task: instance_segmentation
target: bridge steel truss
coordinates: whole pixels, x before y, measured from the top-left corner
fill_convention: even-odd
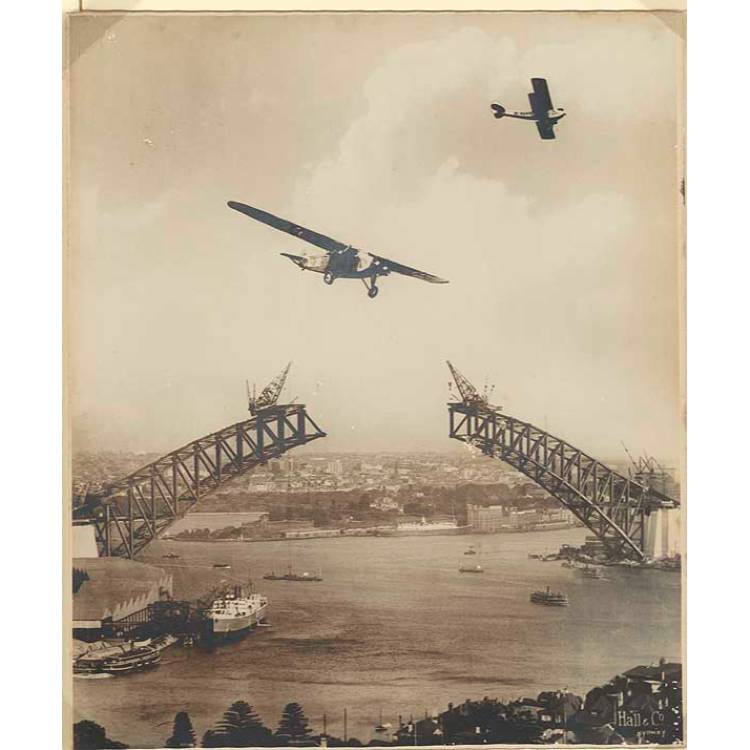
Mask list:
[[[568,509],[603,542],[611,556],[643,560],[645,555],[646,518],[654,509],[677,506],[677,501],[647,486],[621,475],[567,442],[529,423],[517,419],[490,407],[462,402],[449,403],[450,437],[475,446],[487,455],[501,459],[537,483]]]
[[[164,456],[113,484],[107,486],[74,512],[74,517],[94,523],[100,555],[132,558],[203,497],[227,482],[280,455],[291,449],[325,436],[301,404],[274,406],[247,420],[235,424],[196,440]]]

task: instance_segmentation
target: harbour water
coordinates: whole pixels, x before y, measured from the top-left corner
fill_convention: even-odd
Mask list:
[[[604,580],[586,579],[558,563],[528,559],[528,553],[555,552],[562,543],[580,544],[585,534],[580,528],[557,531],[473,536],[350,538],[258,543],[155,543],[140,558],[173,572],[176,598],[194,598],[223,581],[239,581],[251,574],[259,591],[270,596],[269,628],[259,629],[240,642],[217,647],[211,652],[174,646],[164,652],[161,665],[154,671],[103,680],[75,680],[75,721],[88,718],[106,727],[108,736],[136,747],[161,747],[169,735],[175,712],[187,709],[199,739],[233,701],[247,700],[270,728],[275,728],[285,703],[299,701],[317,732],[322,730],[322,715],[327,714],[329,734],[343,736],[343,711],[348,710],[348,735],[368,742],[382,713],[384,723],[447,708],[447,704],[487,695],[507,700],[565,687],[581,694],[636,664],[655,662],[661,657],[680,661],[680,575],[656,570],[606,568]],[[291,557],[295,570],[322,571],[324,580],[313,585],[261,580],[264,572],[285,570]],[[528,601],[531,592],[548,585],[569,595],[568,608],[538,607]],[[468,543],[475,544],[484,576],[469,576],[458,573]],[[177,560],[162,559],[167,551],[181,555]],[[229,563],[231,569],[215,570],[214,563]]]

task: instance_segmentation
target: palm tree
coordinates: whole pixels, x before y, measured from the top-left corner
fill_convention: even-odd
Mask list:
[[[281,719],[278,727],[274,734],[277,739],[284,738],[289,738],[289,742],[297,742],[307,740],[312,733],[312,729],[308,725],[308,720],[304,714],[302,707],[297,703],[292,702],[286,705],[282,713]]]
[[[194,731],[189,716],[187,712],[182,711],[177,713],[174,720],[174,724],[172,736],[166,742],[165,747],[170,748],[190,748],[195,747],[196,740]]]
[[[227,709],[215,730],[210,730],[203,736],[203,747],[245,747],[271,744],[272,738],[271,732],[264,726],[252,707],[246,701],[237,701]]]

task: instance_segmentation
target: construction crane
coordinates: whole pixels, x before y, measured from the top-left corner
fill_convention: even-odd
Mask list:
[[[459,392],[461,401],[467,405],[487,409],[495,409],[502,410],[502,407],[493,406],[489,402],[489,398],[494,390],[494,386],[491,387],[485,386],[482,394],[454,367],[450,361],[446,361],[456,386]],[[449,381],[449,389],[452,385]]]
[[[289,362],[282,372],[273,379],[261,392],[259,396],[256,396],[255,383],[251,394],[249,384],[246,380],[249,412],[254,416],[264,410],[276,406],[278,399],[285,384],[292,362]]]

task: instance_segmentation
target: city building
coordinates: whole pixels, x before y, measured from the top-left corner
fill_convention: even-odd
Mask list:
[[[673,557],[681,552],[681,517],[679,507],[670,509],[660,509],[653,512],[647,517],[646,523],[645,546],[644,552],[648,558],[655,559]]]
[[[501,505],[480,506],[467,503],[467,523],[471,530],[478,533],[491,533],[503,531],[513,531],[544,528],[558,528],[572,525],[574,521],[573,515],[564,508],[517,508]]]
[[[341,476],[343,473],[343,462],[339,459],[335,459],[327,462],[327,473],[336,476]]]

